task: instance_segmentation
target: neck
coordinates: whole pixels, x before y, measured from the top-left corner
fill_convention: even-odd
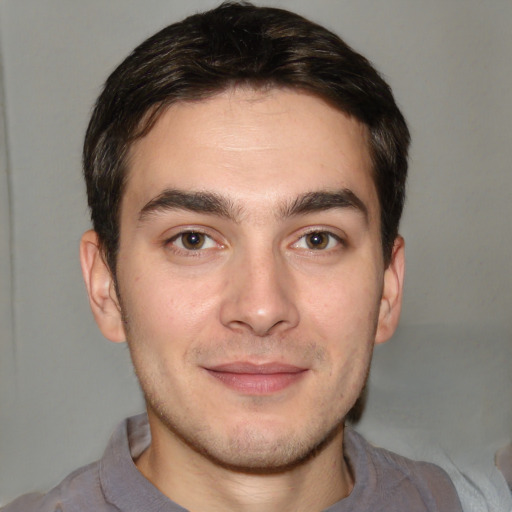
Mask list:
[[[238,471],[219,466],[178,439],[164,427],[164,431],[150,418],[152,437],[152,443],[136,462],[137,467],[146,478],[165,495],[183,507],[192,511],[213,512],[261,512],[303,512],[320,511],[347,496],[351,491],[353,484],[350,470],[343,456],[343,428],[325,446],[306,461],[292,468],[271,474],[257,474]]]

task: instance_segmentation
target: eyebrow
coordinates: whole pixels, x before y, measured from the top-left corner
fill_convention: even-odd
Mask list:
[[[211,192],[193,192],[174,189],[167,189],[147,203],[139,212],[139,222],[144,222],[154,215],[174,210],[181,210],[212,215],[225,218],[234,222],[238,222],[243,211],[243,206],[238,206],[227,197]],[[336,191],[319,191],[309,192],[299,196],[292,201],[281,205],[277,211],[277,217],[285,218],[333,209],[351,209],[362,214],[366,223],[368,223],[368,209],[362,200],[350,189],[341,189]]]
[[[236,221],[238,216],[238,210],[232,202],[223,196],[209,192],[189,192],[173,189],[166,189],[156,197],[148,202],[141,210],[139,214],[139,221],[143,222],[153,215],[158,213],[175,210],[182,210],[200,213],[204,213],[226,218],[231,220]]]
[[[351,209],[362,214],[366,223],[368,223],[369,216],[368,209],[365,204],[352,190],[346,188],[335,191],[317,191],[307,193],[298,197],[292,202],[281,209],[280,213],[282,217],[288,217],[333,209]]]

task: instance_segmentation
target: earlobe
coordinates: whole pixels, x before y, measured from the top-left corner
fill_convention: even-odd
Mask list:
[[[91,308],[96,321],[101,331],[106,338],[114,342],[125,342],[125,334],[121,311],[115,288],[114,280],[111,272],[105,261],[99,244],[98,237],[95,231],[89,229],[82,237],[80,244],[80,261]]]
[[[383,291],[380,306],[378,322],[375,343],[382,343],[388,340],[393,334],[398,326],[401,310],[405,269],[405,245],[404,240],[401,236],[397,236],[394,243],[390,262],[384,273],[384,278]]]

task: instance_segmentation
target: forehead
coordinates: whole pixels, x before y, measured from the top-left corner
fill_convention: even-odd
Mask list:
[[[378,212],[377,198],[373,182],[368,130],[363,124],[311,94],[283,89],[258,90],[237,88],[229,90],[205,100],[175,103],[164,112],[147,135],[134,143],[129,154],[127,183],[123,203],[143,204],[166,189],[176,189],[219,192],[242,205],[256,204],[263,199],[287,200],[291,197],[318,190],[337,190],[343,188],[351,190],[367,204],[370,217]]]

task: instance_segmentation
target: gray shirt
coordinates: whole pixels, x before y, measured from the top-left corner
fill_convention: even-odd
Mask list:
[[[138,471],[133,461],[150,444],[150,435],[146,414],[126,419],[115,431],[101,460],[77,470],[68,476],[62,483],[46,494],[35,493],[23,496],[5,507],[0,512],[88,512],[188,512],[160,492]],[[421,512],[454,512],[462,510],[457,494],[451,481],[442,469],[429,463],[412,461],[383,449],[373,447],[351,428],[345,428],[344,451],[354,474],[355,484],[350,495],[328,508],[323,512]]]

